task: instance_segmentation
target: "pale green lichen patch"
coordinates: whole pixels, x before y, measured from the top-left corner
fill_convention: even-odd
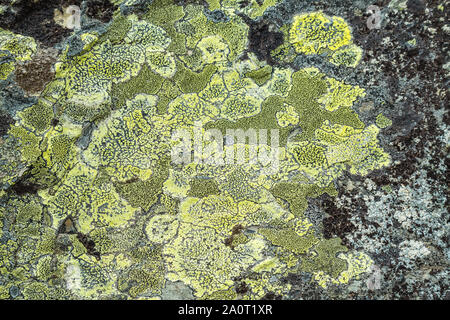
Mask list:
[[[289,25],[284,25],[281,29],[284,35],[285,43],[274,50],[271,53],[276,59],[287,62],[292,62],[294,53],[309,55],[319,55],[324,57],[331,63],[337,66],[356,67],[359,63],[362,57],[362,49],[353,43],[352,38],[352,31],[350,26],[343,18],[335,16],[331,17],[320,11],[299,14],[293,17],[293,22]]]
[[[36,52],[37,46],[35,40],[31,37],[22,36],[0,28],[0,51],[8,51],[16,61],[20,61],[21,62],[25,61],[30,60],[32,55]]]
[[[6,80],[11,73],[15,70],[14,63],[12,62],[1,62],[0,65],[0,80]]]
[[[381,112],[376,118],[376,124],[379,128],[383,129],[388,127],[392,125],[392,120],[388,118],[384,115]]]

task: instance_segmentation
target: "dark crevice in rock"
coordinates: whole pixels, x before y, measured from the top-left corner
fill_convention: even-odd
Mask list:
[[[28,180],[31,178],[31,174],[27,173],[26,173],[15,182],[10,188],[13,191],[18,195],[20,196],[26,194],[35,194],[44,187],[40,185],[35,183],[34,183]]]
[[[249,51],[254,53],[259,60],[265,61],[272,66],[276,64],[274,60],[271,55],[271,51],[283,44],[283,33],[270,30],[276,26],[265,20],[255,21],[243,14],[238,14],[244,21],[249,27]]]
[[[77,232],[77,238],[83,245],[86,249],[88,254],[93,256],[98,260],[102,259],[100,253],[96,250],[95,246],[95,242],[89,238],[89,236],[84,234],[80,232]]]
[[[117,6],[113,4],[109,1],[103,0],[88,0],[87,3],[86,14],[88,17],[96,19],[104,23],[108,23],[112,18],[114,13],[118,8]]]
[[[68,234],[76,234],[77,238],[83,245],[86,249],[88,255],[94,256],[97,260],[101,260],[101,255],[95,247],[95,242],[87,235],[82,233],[77,230],[75,220],[72,216],[68,216],[61,224],[57,231],[57,235]]]
[[[14,119],[7,113],[2,110],[0,110],[0,137],[7,134],[8,131],[10,127],[10,125],[14,123]]]

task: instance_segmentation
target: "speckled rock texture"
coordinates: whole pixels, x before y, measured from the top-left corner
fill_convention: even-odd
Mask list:
[[[34,300],[111,299],[261,300],[390,299],[449,300],[450,220],[448,210],[450,29],[448,1],[402,0],[357,1],[247,0],[0,0],[0,299]]]

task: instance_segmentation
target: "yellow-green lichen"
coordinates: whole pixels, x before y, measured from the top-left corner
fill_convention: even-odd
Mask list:
[[[309,54],[320,54],[326,52],[327,50],[334,51],[343,46],[350,44],[351,40],[351,30],[347,23],[340,17],[329,17],[320,12],[313,12],[299,15],[295,17],[290,32],[290,41],[294,46],[298,52]]]
[[[34,162],[42,153],[39,146],[41,138],[33,133],[20,126],[11,126],[10,131],[9,129],[9,134],[15,137],[19,140],[20,144],[20,148],[22,155],[22,159],[30,163]]]
[[[54,113],[51,104],[43,100],[39,100],[36,104],[32,106],[27,108],[18,114],[24,122],[22,123],[31,130],[36,130],[37,133],[40,133],[50,128],[51,122],[54,116]]]
[[[136,210],[127,203],[115,192],[112,184],[108,182],[94,184],[97,173],[94,169],[78,164],[67,175],[63,184],[59,186],[56,192],[51,192],[44,190],[40,193],[48,207],[53,220],[53,225],[56,229],[65,217],[70,216],[77,218],[82,232],[88,232],[94,226],[100,227],[105,226],[120,226],[127,223],[133,216]]]
[[[15,70],[15,67],[13,62],[1,62],[0,65],[0,80],[6,80],[11,73]]]
[[[342,272],[347,269],[347,264],[345,260],[337,257],[338,252],[344,252],[348,250],[348,249],[340,244],[341,240],[338,238],[332,238],[334,239],[322,240],[315,245],[312,254],[311,252],[312,257],[307,257],[302,261],[301,268],[304,270],[312,273],[317,271],[321,271],[335,278]]]
[[[320,11],[299,14],[293,17],[292,25],[284,25],[281,29],[286,40],[284,44],[271,52],[272,56],[279,60],[287,62],[292,62],[293,51],[307,55],[320,55],[325,57],[333,64],[338,66],[355,67],[359,64],[362,56],[362,49],[352,42],[351,28],[343,18],[335,16],[331,17],[326,15]]]
[[[168,159],[162,158],[159,162],[158,169],[146,180],[142,181],[142,180],[119,182],[115,182],[114,185],[117,191],[128,203],[134,207],[143,209],[147,212],[153,204],[157,202],[158,198],[162,191],[163,182],[168,178]]]
[[[256,239],[240,246],[240,250],[232,250],[224,244],[222,239],[213,229],[194,226],[189,223],[182,223],[179,228],[178,232],[178,236],[167,245],[164,250],[164,255],[168,264],[168,279],[172,281],[181,280],[194,288],[196,296],[201,297],[222,290],[227,290],[233,283],[232,279],[237,276],[257,260],[261,255],[262,243],[260,239]]]
[[[117,282],[118,290],[122,292],[128,292],[129,295],[134,298],[140,295],[154,295],[160,293],[165,281],[164,276],[164,267],[161,254],[161,250],[158,248],[137,248],[130,252],[131,259],[140,265],[133,265],[122,272],[118,278]]]
[[[199,198],[205,197],[211,195],[216,195],[220,193],[220,191],[215,180],[211,179],[194,179],[190,181],[190,189],[187,196]]]
[[[359,47],[353,44],[352,44],[345,47],[341,48],[333,53],[329,59],[332,64],[337,65],[342,65],[348,67],[356,67],[359,63],[362,57],[362,49]]]
[[[255,83],[259,85],[260,86],[265,84],[271,77],[273,68],[270,66],[265,66],[261,68],[256,70],[253,70],[245,74],[246,77],[250,78],[255,81]]]
[[[275,230],[277,229],[260,229],[259,232],[275,245],[279,246],[296,254],[301,254],[306,252],[319,241],[312,232],[310,232],[300,237],[297,232],[289,228]]]
[[[161,117],[156,114],[156,97],[148,95],[138,95],[132,100],[128,102],[126,110],[115,110],[105,122],[100,130],[96,131],[93,137],[85,156],[86,161],[97,168],[103,168],[109,174],[113,176],[119,181],[126,181],[135,178],[140,178],[146,181],[152,174],[152,170],[159,161],[159,158],[164,155],[168,147],[167,142],[169,138],[169,132],[164,129],[167,125]]]
[[[35,40],[31,37],[22,36],[0,28],[0,51],[8,51],[16,61],[23,62],[31,59],[32,55],[36,52],[37,46]]]
[[[351,107],[356,100],[360,98],[365,96],[365,90],[359,86],[355,86],[349,85],[335,79],[331,78],[327,78],[328,86],[327,92],[322,96],[317,101],[322,104],[325,109],[329,111],[334,111],[341,107]]]
[[[392,125],[392,120],[388,118],[381,113],[376,117],[376,123],[379,128],[383,129],[388,127]]]
[[[299,121],[299,116],[292,106],[286,104],[284,105],[285,109],[276,113],[277,120],[279,125],[282,127],[286,127],[290,125],[297,125]]]

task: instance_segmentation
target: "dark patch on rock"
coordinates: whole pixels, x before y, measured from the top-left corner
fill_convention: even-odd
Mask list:
[[[408,11],[409,11],[415,14],[424,14],[425,10],[426,7],[424,2],[421,0],[409,0],[407,1],[407,5]]]
[[[59,120],[55,118],[54,117],[51,121],[51,126],[55,127],[56,126],[59,124]]]
[[[232,246],[233,238],[232,236],[229,237],[224,240],[225,247],[226,246],[230,247]]]
[[[276,63],[273,59],[271,55],[271,51],[283,44],[283,33],[270,30],[275,28],[275,25],[265,20],[262,20],[258,22],[253,21],[248,17],[242,14],[239,14],[243,19],[245,23],[249,26],[249,51],[255,53],[258,59],[267,61],[268,64],[273,66]]]
[[[32,95],[38,95],[42,92],[48,82],[49,83],[54,77],[55,73],[53,69],[53,66],[56,61],[56,55],[45,54],[49,52],[43,52],[34,56],[32,60],[25,63],[16,67],[15,74],[15,79],[17,83],[27,94]]]
[[[67,7],[70,5],[75,5],[80,6],[82,0],[39,0],[35,1],[23,0],[18,0],[12,7],[8,6],[4,13],[0,15],[0,27],[22,35],[29,36],[42,43],[46,46],[52,46],[60,42],[71,34],[72,30],[66,29],[54,22],[54,10],[57,9],[61,11],[63,7]]]
[[[70,216],[68,216],[61,224],[59,228],[58,229],[58,234],[76,234],[77,232],[74,219]]]
[[[100,254],[95,247],[95,243],[89,236],[78,231],[76,227],[76,221],[72,216],[68,216],[61,224],[57,232],[57,240],[60,235],[71,234],[76,234],[77,238],[83,245],[86,249],[88,254],[94,256],[99,261],[101,257]]]
[[[239,234],[244,230],[244,227],[240,224],[236,224],[238,225],[233,226],[232,230],[232,234],[227,238],[224,240],[224,244],[232,249],[234,248],[233,243],[234,237]]]
[[[26,174],[20,178],[11,186],[11,190],[15,192],[19,196],[27,194],[36,194],[38,190],[39,190],[43,187],[40,185],[29,181],[30,175]]]
[[[281,300],[282,298],[282,296],[280,295],[278,295],[272,292],[269,292],[265,294],[261,299],[262,300]]]
[[[86,15],[91,18],[93,18],[101,21],[105,23],[107,23],[112,19],[113,15],[113,14],[118,8],[119,7],[106,0],[91,0],[87,2],[87,4]]]
[[[2,110],[0,110],[0,136],[6,135],[10,127],[10,125],[14,123],[14,119],[7,113]]]
[[[235,235],[240,234],[244,229],[244,227],[240,224],[235,225],[232,229],[232,234]]]
[[[327,239],[338,237],[342,239],[342,243],[347,247],[351,247],[351,244],[347,241],[346,236],[347,234],[352,233],[355,229],[354,225],[352,224],[350,220],[352,212],[349,210],[345,210],[337,207],[333,198],[326,194],[321,197],[321,204],[324,211],[327,215],[327,217],[323,219],[323,230],[324,238]],[[360,207],[354,209],[359,209],[366,210],[364,202],[358,201],[355,198],[355,206]]]
[[[244,282],[240,282],[236,285],[235,289],[236,293],[240,294],[244,294],[248,292],[249,289],[246,283]]]
[[[288,283],[292,285],[292,290],[289,298],[295,300],[305,299],[308,300],[329,299],[325,291],[322,287],[317,286],[314,282],[310,273],[304,272],[302,271],[298,273],[290,273],[281,281]]]
[[[94,256],[97,260],[100,260],[101,258],[100,253],[96,250],[95,246],[95,242],[89,238],[89,236],[84,234],[80,232],[77,233],[77,238],[83,245],[86,249],[87,250],[87,254]]]

